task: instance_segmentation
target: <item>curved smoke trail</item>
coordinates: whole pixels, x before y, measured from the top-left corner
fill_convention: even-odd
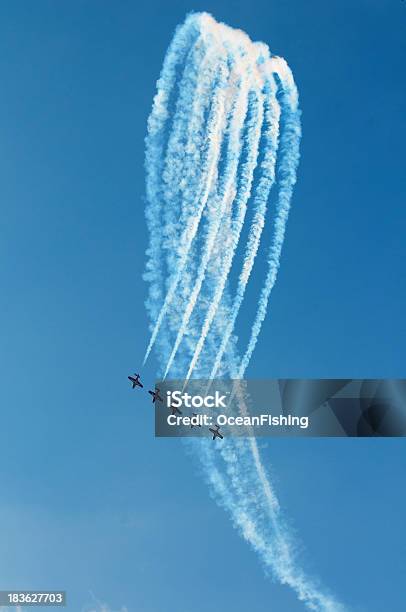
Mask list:
[[[300,119],[297,90],[289,67],[283,59],[270,55],[267,45],[252,42],[245,33],[216,22],[209,14],[190,14],[183,25],[178,28],[166,55],[149,120],[146,142],[147,222],[150,234],[145,278],[149,283],[149,296],[146,304],[151,323],[151,336],[145,359],[155,345],[161,365],[160,377],[169,374],[176,378],[227,376],[233,378],[242,378],[253,352],[276,278],[299,157]],[[207,479],[217,501],[227,509],[236,527],[279,581],[291,587],[309,610],[336,612],[345,609],[304,573],[297,563],[294,543],[284,523],[270,478],[263,465],[255,438],[230,438],[216,450],[204,440],[196,441]],[[268,268],[246,350],[240,359],[234,331],[261,241],[266,233],[271,237],[267,260]],[[234,295],[229,281],[241,251],[243,258]],[[269,195],[275,191],[276,204],[271,221],[271,232],[266,232]],[[241,238],[247,218],[250,211],[245,245]],[[244,410],[243,396],[239,407]]]

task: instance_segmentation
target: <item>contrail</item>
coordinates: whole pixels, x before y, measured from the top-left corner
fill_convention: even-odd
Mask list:
[[[230,233],[231,239],[222,266],[223,272],[217,283],[214,295],[206,314],[200,336],[195,348],[192,360],[190,364],[186,379],[190,377],[191,372],[199,356],[218,309],[233,261],[244,222],[247,209],[247,202],[250,195],[254,172],[257,161],[259,143],[263,120],[263,96],[257,91],[253,97],[252,110],[252,115],[247,128],[247,158],[245,163],[240,172],[241,177],[240,182],[240,187],[237,193],[235,203],[236,214],[234,219],[232,220]]]
[[[160,237],[162,197],[161,188],[161,177],[163,169],[163,154],[165,143],[166,126],[170,115],[169,110],[169,100],[177,79],[177,70],[179,66],[183,62],[190,47],[199,35],[199,29],[194,19],[189,17],[182,26],[178,27],[166,54],[151,112],[148,121],[148,135],[146,139],[145,163],[146,175],[146,193],[149,204],[146,208],[146,219],[149,231],[150,243],[147,252],[146,272],[143,278],[150,282],[150,294],[147,306],[152,314],[161,300],[162,289],[161,266],[161,241]]]
[[[234,198],[236,191],[236,174],[242,146],[241,135],[248,104],[248,89],[246,83],[242,82],[240,77],[237,96],[232,108],[232,115],[229,127],[228,146],[223,180],[220,189],[219,197],[214,200],[213,207],[214,213],[209,223],[209,227],[200,265],[194,287],[187,305],[179,331],[164,373],[165,379],[184,335],[203,283],[207,266],[210,260],[217,235],[226,209]]]
[[[290,69],[282,58],[271,60],[275,65],[275,70],[280,79],[282,93],[285,123],[281,138],[280,149],[282,160],[279,171],[279,191],[276,214],[274,221],[274,236],[268,258],[268,273],[262,290],[256,315],[247,349],[242,359],[237,378],[242,378],[252,355],[259,335],[262,324],[265,318],[270,294],[276,281],[280,258],[294,185],[296,181],[296,174],[299,161],[299,146],[301,134],[300,117],[298,106],[298,93]]]
[[[263,135],[265,150],[264,159],[260,168],[262,173],[258,183],[253,203],[254,215],[248,238],[243,265],[240,275],[231,313],[225,322],[223,338],[210,374],[211,379],[215,377],[219,368],[230,337],[233,331],[238,314],[244,298],[245,292],[255,260],[265,222],[266,209],[270,191],[274,181],[275,174],[276,154],[278,143],[279,106],[275,97],[271,94],[275,91],[271,88],[268,92],[272,95],[265,97],[265,116],[267,127],[264,131]],[[186,380],[190,377],[199,357],[205,338],[203,334],[197,345],[186,375]]]
[[[155,341],[165,314],[175,295],[181,275],[185,267],[192,242],[196,234],[202,214],[207,202],[215,173],[219,156],[222,132],[224,128],[224,109],[225,101],[224,97],[225,93],[223,81],[226,77],[226,67],[220,64],[219,75],[219,81],[213,96],[212,114],[207,129],[208,146],[207,159],[203,162],[206,169],[206,173],[203,179],[203,187],[202,191],[191,205],[192,214],[188,218],[187,225],[180,238],[179,253],[179,261],[170,287],[167,293],[162,307],[157,319],[144,359],[144,364]],[[184,206],[188,207],[187,202]]]
[[[299,157],[300,125],[297,90],[290,70],[284,60],[271,55],[266,45],[252,42],[243,32],[218,23],[207,13],[189,15],[177,30],[168,51],[157,87],[146,140],[147,220],[150,234],[146,276],[151,288],[146,304],[152,328],[145,360],[154,345],[165,377],[169,372],[176,378],[212,378],[219,376],[242,378],[253,352],[277,275]],[[236,528],[252,547],[275,578],[292,589],[307,609],[319,612],[339,612],[345,608],[304,572],[297,561],[295,541],[285,524],[274,488],[254,437],[225,439],[223,444],[215,449],[205,440],[191,440],[189,446],[197,451],[212,495],[228,512]],[[269,243],[266,272],[247,346],[241,358],[237,346],[236,325],[241,309],[263,236]],[[247,410],[242,390],[237,401],[241,412]],[[242,256],[241,270],[235,269]],[[269,208],[270,197],[276,203]]]

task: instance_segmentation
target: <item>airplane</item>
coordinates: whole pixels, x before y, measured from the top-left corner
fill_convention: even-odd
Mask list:
[[[192,413],[193,417],[198,417],[198,414],[194,413]],[[191,428],[195,427],[197,425],[191,424]],[[197,426],[200,427],[201,427],[201,423],[198,423]]]
[[[177,413],[180,415],[182,415],[182,412],[176,407],[171,405],[170,407],[171,409],[172,415],[175,415]]]
[[[152,402],[155,403],[156,400],[163,402],[163,400],[159,393],[159,388],[157,387],[155,387],[155,391],[150,391],[152,390],[147,391],[153,396]]]
[[[223,435],[220,434],[219,431],[220,426],[217,424],[213,426],[216,429],[209,428],[209,431],[213,433],[213,438],[211,439],[215,440],[216,437],[219,437],[221,439],[223,439]]]
[[[131,381],[133,390],[136,386],[143,388],[143,384],[140,381],[140,376],[139,374],[135,374],[132,376],[128,376],[128,379]]]

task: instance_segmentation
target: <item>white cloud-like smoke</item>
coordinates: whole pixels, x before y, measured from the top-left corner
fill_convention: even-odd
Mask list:
[[[145,355],[146,359],[154,345],[162,365],[160,376],[213,378],[219,376],[242,378],[250,360],[267,310],[269,297],[276,280],[298,162],[301,131],[297,91],[292,74],[284,59],[272,55],[265,44],[252,42],[245,33],[217,22],[207,13],[191,14],[177,30],[166,54],[148,124],[146,143],[147,206],[146,214],[150,237],[145,278],[149,283],[149,296],[146,304],[151,323],[151,338]],[[284,523],[272,484],[262,462],[255,438],[235,439],[224,440],[219,450],[201,440],[195,441],[210,486],[218,503],[227,509],[235,526],[259,555],[264,564],[281,583],[290,586],[309,610],[335,612],[344,610],[343,606],[303,572],[296,559],[294,542]],[[261,242],[268,240],[266,272],[247,346],[240,357],[236,344],[235,329]],[[234,292],[230,280],[239,252],[243,257]],[[269,199],[274,194],[275,204],[269,221]],[[247,237],[241,240],[245,227]]]

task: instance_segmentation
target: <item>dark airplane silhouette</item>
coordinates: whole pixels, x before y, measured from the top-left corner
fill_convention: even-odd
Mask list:
[[[159,388],[156,387],[154,392],[150,390],[148,391],[152,396],[152,402],[155,403],[157,399],[158,400],[162,402],[163,402],[163,400],[159,393]]]
[[[132,376],[128,376],[128,379],[131,381],[133,389],[138,386],[143,389],[143,385],[140,381],[140,376],[139,374],[135,374]]]
[[[177,413],[180,415],[182,415],[182,412],[176,407],[171,405],[170,407],[172,415],[175,415]]]
[[[213,438],[211,439],[215,440],[216,437],[223,439],[223,435],[220,434],[219,431],[220,426],[217,424],[215,425],[214,426],[214,430],[213,428],[209,428],[209,431],[213,433]]]

